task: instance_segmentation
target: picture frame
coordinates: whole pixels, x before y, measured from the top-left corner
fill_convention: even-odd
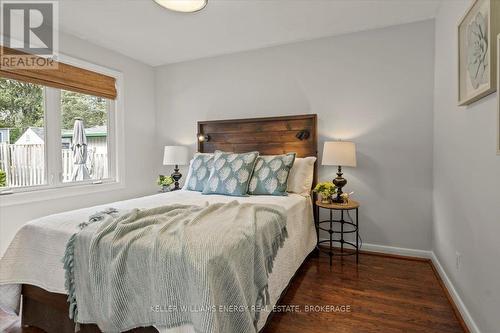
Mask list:
[[[500,33],[500,1],[494,0],[475,0],[460,21],[458,25],[458,105],[463,106],[471,104],[496,91],[497,87],[497,40],[496,36]]]
[[[497,90],[497,107],[498,111],[497,122],[497,155],[500,155],[500,90]],[[497,87],[500,87],[500,34],[498,34],[497,39]]]

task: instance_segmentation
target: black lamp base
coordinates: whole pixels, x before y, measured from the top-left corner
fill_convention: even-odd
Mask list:
[[[171,191],[180,190],[179,181],[181,179],[182,175],[179,171],[179,169],[178,165],[175,165],[174,170],[174,171],[171,175],[174,181],[174,187]]]
[[[337,196],[331,200],[335,203],[343,203],[343,198],[341,197],[343,193],[342,188],[347,184],[347,180],[341,176],[343,175],[342,171],[341,166],[338,166],[338,168],[337,177],[333,179],[333,183],[337,188]]]

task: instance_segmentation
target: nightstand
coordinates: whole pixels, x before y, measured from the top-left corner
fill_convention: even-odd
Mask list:
[[[318,251],[326,253],[330,256],[330,265],[332,265],[332,260],[333,256],[339,256],[356,255],[356,263],[359,263],[359,217],[358,210],[360,205],[357,201],[349,200],[348,204],[334,203],[325,204],[318,201],[315,202],[317,221],[315,221],[317,234],[318,237],[317,246]],[[325,220],[321,220],[320,213],[320,209],[325,209],[329,210],[329,219]],[[323,240],[319,240],[319,230],[327,231],[329,235],[329,239]],[[356,242],[346,241],[344,237],[347,234],[355,234]],[[340,251],[334,251],[333,243],[340,243]],[[320,245],[324,243],[328,243],[329,247],[328,251],[323,250]],[[344,251],[344,245],[351,247],[354,251]],[[355,211],[355,223],[350,214],[350,211]],[[340,231],[334,229],[335,224],[340,225]],[[340,219],[335,219],[335,215],[340,215]],[[339,235],[340,239],[334,237],[334,235]],[[321,226],[326,224],[328,228]]]

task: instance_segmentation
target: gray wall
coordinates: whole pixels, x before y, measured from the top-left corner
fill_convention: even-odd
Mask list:
[[[468,107],[457,107],[457,60],[456,31],[457,23],[465,12],[471,1],[444,1],[436,20],[435,92],[434,117],[434,202],[433,206],[434,224],[434,251],[476,322],[483,333],[494,333],[499,331],[500,321],[500,157],[496,155],[497,119],[496,94],[491,95]],[[461,268],[456,268],[456,252],[462,253]]]
[[[432,143],[434,52],[434,21],[416,23],[228,55],[159,67],[156,72],[157,126],[160,144],[189,144],[195,150],[196,121],[203,120],[316,113],[319,117],[320,152],[324,141],[338,138],[355,141],[358,145],[358,168],[344,169],[349,182],[348,189],[356,192],[355,198],[362,202],[361,212],[362,234],[365,242],[386,245],[427,250],[431,248]],[[320,180],[331,180],[335,175],[335,167],[321,167]]]
[[[124,110],[117,110],[124,113],[125,174],[121,175],[125,181],[126,188],[121,190],[101,192],[88,195],[80,195],[54,200],[42,200],[30,203],[5,207],[1,205],[2,198],[0,198],[0,255],[4,252],[17,230],[25,223],[32,219],[54,213],[118,200],[131,197],[154,193],[156,173],[155,167],[160,164],[161,152],[155,151],[155,110],[154,69],[148,66],[126,57],[76,38],[64,35],[60,35],[60,52],[67,55],[122,72],[124,84]]]

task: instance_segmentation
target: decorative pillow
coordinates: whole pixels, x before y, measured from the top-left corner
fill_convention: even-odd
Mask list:
[[[258,156],[253,175],[250,181],[248,193],[252,195],[273,195],[280,196],[287,195],[287,182],[291,168],[293,166],[296,154],[294,153],[288,153],[290,154],[282,155]]]
[[[306,195],[310,194],[313,182],[314,172],[314,165],[317,157],[307,157],[305,158],[296,158],[293,166],[290,171],[290,174],[288,180],[288,186],[287,191],[292,193],[296,193]]]
[[[217,151],[214,154],[214,160],[212,169],[207,183],[203,191],[203,194],[221,194],[233,196],[246,196],[250,180],[259,152],[252,152],[240,154]]]
[[[201,153],[196,153],[190,163],[190,165],[187,178],[183,189],[187,190],[196,191],[202,192],[206,185],[213,165],[213,154]]]

